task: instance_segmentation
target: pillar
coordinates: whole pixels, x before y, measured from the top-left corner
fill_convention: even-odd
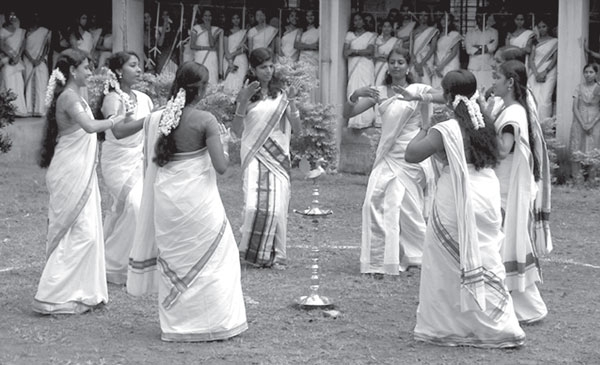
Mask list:
[[[336,131],[336,139],[338,150],[339,151],[341,145],[343,126],[345,122],[342,117],[343,106],[346,98],[347,70],[346,62],[343,56],[343,46],[346,33],[348,29],[351,13],[350,2],[346,0],[321,0],[319,13],[320,15],[320,43],[319,47],[320,57],[320,93],[322,103],[334,105],[336,113],[338,117],[338,127]]]
[[[589,19],[589,0],[559,0],[558,35],[557,85],[556,112],[557,123],[556,130],[557,137],[561,143],[568,145],[571,125],[573,121],[572,105],[573,101],[573,94],[577,86],[582,80],[582,70],[585,63],[585,57],[583,49],[583,41],[588,37]]]
[[[112,0],[112,23],[113,45],[113,52],[123,51],[121,50],[133,51],[141,57],[143,57],[143,28],[144,0]]]

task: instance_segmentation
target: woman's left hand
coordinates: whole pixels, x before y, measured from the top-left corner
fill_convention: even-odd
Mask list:
[[[287,95],[288,99],[292,99],[299,95],[298,94],[300,87],[299,82],[298,80],[294,80],[288,88],[287,91]]]
[[[410,91],[402,86],[398,85],[392,85],[391,87],[393,91],[397,93],[402,95],[403,99],[407,101],[419,101],[421,100],[420,95],[417,94]]]

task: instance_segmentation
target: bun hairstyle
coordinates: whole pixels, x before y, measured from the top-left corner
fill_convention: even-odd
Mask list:
[[[167,117],[180,116],[181,108],[188,105],[196,99],[202,89],[206,88],[209,77],[209,70],[203,65],[192,61],[188,61],[179,66],[176,72],[174,81],[171,88],[169,101],[166,108],[162,113],[161,120],[158,125],[163,124],[163,119]],[[179,117],[177,119],[168,122],[173,123],[173,127],[168,135],[161,134],[158,139],[155,146],[155,156],[153,160],[158,166],[165,166],[171,159],[173,155],[177,150],[174,138],[172,132],[177,129],[179,122]],[[184,100],[181,105],[175,105],[177,97],[181,90],[184,94]],[[172,110],[174,108],[179,110]]]
[[[531,152],[533,159],[533,174],[536,182],[540,180],[540,164],[535,152],[534,154],[535,148],[532,124],[531,111],[529,107],[528,98],[527,75],[524,63],[516,60],[510,60],[501,64],[499,70],[506,79],[513,79],[514,83],[512,89],[514,98],[518,103],[522,105],[526,112],[529,143]]]
[[[56,103],[58,98],[65,89],[67,83],[71,77],[70,67],[78,67],[87,59],[87,55],[82,51],[77,49],[69,48],[60,53],[57,59],[56,65],[53,74],[59,72],[64,77],[64,82],[56,80],[52,81],[52,76],[49,85],[52,82],[54,86],[52,95],[49,101],[48,108],[46,114],[46,119],[43,138],[38,161],[39,166],[46,169],[50,164],[54,154],[58,136],[58,126],[56,118]]]
[[[459,101],[454,110],[455,118],[463,130],[465,135],[464,142],[466,155],[470,157],[473,164],[477,170],[487,167],[493,167],[498,163],[499,155],[498,156],[497,142],[493,123],[483,114],[484,127],[476,129],[470,113],[467,106],[464,101]],[[468,99],[472,98],[477,90],[477,82],[475,76],[470,71],[462,69],[448,72],[444,77],[441,84],[446,98],[451,104],[455,100],[456,96],[463,96]]]
[[[270,48],[257,48],[252,51],[249,56],[250,67],[255,68],[268,61],[274,61],[274,55]],[[275,99],[283,90],[283,81],[280,77],[277,72],[274,72],[273,76],[268,86],[268,96]],[[250,68],[245,78],[250,83],[259,80]],[[256,93],[251,97],[250,102],[254,102],[260,100],[261,96],[260,93]]]

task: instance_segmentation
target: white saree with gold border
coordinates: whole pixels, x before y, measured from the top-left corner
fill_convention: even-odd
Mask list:
[[[425,195],[433,192],[433,169],[429,159],[417,164],[407,163],[404,159],[406,148],[414,136],[419,132],[423,118],[428,118],[431,111],[431,105],[412,101],[406,101],[395,95],[387,96],[387,86],[382,86],[377,88],[383,101],[376,107],[377,116],[382,122],[381,136],[374,165],[370,175],[362,211],[362,239],[360,261],[361,273],[378,273],[397,275],[411,266],[420,266],[422,257],[422,244],[425,236],[426,222]],[[410,92],[421,95],[430,90],[430,86],[421,84],[412,84],[406,87]]]
[[[373,59],[361,56],[353,56],[348,58],[348,73],[347,98],[357,89],[362,87],[374,85],[375,79],[375,69]],[[350,49],[355,50],[364,50],[373,45],[374,47],[377,34],[370,32],[365,32],[358,36],[353,32],[347,32],[344,43],[348,44]],[[357,129],[366,128],[372,126],[375,116],[371,108],[362,113],[349,119],[348,123],[348,127]]]
[[[105,269],[100,195],[96,173],[97,151],[97,137],[95,133],[88,134],[81,128],[68,134],[59,136],[54,155],[46,175],[46,183],[49,193],[47,250],[47,260],[41,276],[33,307],[34,311],[46,314],[75,314],[84,312],[100,304],[108,302],[108,296]],[[82,99],[82,106],[93,119],[89,108]]]
[[[111,205],[105,217],[104,228],[107,280],[112,283],[119,284],[125,284],[127,279],[128,260],[133,241],[140,210],[143,184],[143,146],[144,136],[142,131],[121,139],[116,139],[111,130],[106,130],[106,140],[103,142],[100,162],[103,180],[105,186],[111,198]],[[125,108],[121,99],[115,92],[111,92],[104,98],[102,112],[105,117],[112,115],[125,115]],[[137,106],[133,116],[135,120],[143,118],[149,114],[153,107],[151,99],[143,93],[134,90],[137,100]]]
[[[428,222],[423,257],[415,333],[415,340],[446,346],[467,346],[497,348],[521,346],[526,336],[518,324],[509,292],[504,283],[505,273],[499,252],[502,241],[500,199],[498,180],[491,168],[476,169],[466,162],[460,126],[456,120],[451,119],[431,127],[442,134],[448,164],[441,170],[431,216]]]
[[[532,240],[532,232],[534,204],[538,193],[538,188],[533,175],[533,157],[530,149],[526,111],[520,104],[514,104],[502,109],[495,121],[496,134],[501,134],[504,127],[513,126],[515,143],[513,151],[494,169],[500,182],[500,188],[502,207],[505,212],[503,227],[505,238],[501,251],[507,276],[506,284],[510,291],[513,298],[516,314],[520,321],[530,322],[546,317],[547,309],[542,299],[536,284],[542,280],[538,254]]]
[[[207,147],[194,152],[176,153],[168,164],[157,169],[154,187],[154,223],[158,253],[157,259],[160,275],[158,286],[159,318],[162,332],[161,339],[165,341],[188,342],[222,340],[239,334],[247,329],[245,306],[241,286],[241,273],[238,249],[218,191],[215,171]]]
[[[280,94],[277,98],[261,100],[250,106],[244,121],[244,129],[241,141],[241,157],[243,173],[244,207],[243,213],[242,236],[240,243],[240,253],[247,262],[261,266],[270,266],[275,263],[286,264],[286,252],[287,220],[290,195],[290,165],[289,148],[291,132],[291,126],[285,114],[288,103],[285,94]]]

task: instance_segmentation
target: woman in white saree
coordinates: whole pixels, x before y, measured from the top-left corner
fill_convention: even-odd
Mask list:
[[[106,263],[106,273],[108,282],[116,284],[126,284],[128,260],[139,214],[143,182],[143,134],[141,130],[129,136],[120,139],[120,128],[125,124],[120,124],[106,132],[100,160],[103,179],[106,189],[111,198],[111,206],[105,217],[104,228]],[[105,85],[106,94],[103,100],[101,111],[104,117],[117,116],[126,116],[130,119],[136,120],[143,119],[153,110],[153,104],[151,100],[146,94],[132,89],[132,85],[136,83],[141,75],[140,61],[134,52],[119,52],[112,55],[108,60],[109,75]]]
[[[548,247],[541,248],[534,242],[538,239],[530,231],[533,226],[535,204],[539,188],[537,184],[543,173],[543,164],[538,153],[534,129],[536,125],[528,98],[527,87],[527,76],[524,63],[512,59],[500,65],[494,85],[495,94],[503,99],[503,108],[496,118],[495,124],[501,161],[495,170],[500,182],[500,188],[502,207],[505,212],[503,226],[505,238],[501,251],[507,274],[506,284],[511,292],[517,316],[520,322],[532,323],[543,319],[547,314],[547,309],[536,284],[542,280],[539,262],[540,249],[552,249]]]
[[[388,69],[388,57],[394,48],[398,46],[402,47],[402,42],[393,36],[393,29],[392,24],[389,20],[385,20],[382,25],[381,35],[377,37],[375,45],[375,54],[374,58],[375,62],[375,85],[377,86],[384,85]]]
[[[422,258],[422,245],[425,235],[425,194],[433,187],[427,184],[432,182],[433,174],[432,167],[428,159],[418,164],[408,163],[403,159],[407,145],[418,132],[423,122],[428,119],[431,112],[429,105],[416,101],[407,101],[397,94],[397,88],[402,87],[406,91],[419,96],[426,93],[432,88],[427,85],[410,83],[412,78],[408,74],[410,59],[408,51],[400,46],[393,49],[388,58],[389,71],[384,86],[359,88],[351,96],[345,106],[345,117],[354,115],[375,107],[377,118],[381,120],[381,137],[372,171],[370,175],[362,210],[362,240],[360,260],[360,269],[362,274],[381,274],[396,275],[412,266],[420,266]]]
[[[297,91],[292,85],[286,93],[280,79],[274,76],[273,53],[267,48],[259,48],[251,52],[249,59],[251,72],[237,98],[237,107],[233,122],[233,129],[237,136],[241,136],[241,161],[243,174],[244,207],[241,231],[240,254],[249,263],[256,266],[284,269],[287,259],[286,245],[287,233],[287,220],[290,195],[290,141],[292,132],[299,133],[301,126],[300,115],[294,101]]]
[[[524,28],[525,18],[524,13],[517,13],[514,18],[515,28],[514,32],[508,32],[505,43],[506,45],[510,45],[518,47],[522,49],[526,55],[525,65],[528,65],[528,58],[531,53],[535,37],[535,33],[531,30]]]
[[[103,120],[94,120],[90,108],[80,94],[80,88],[86,86],[86,79],[91,75],[87,55],[80,50],[68,49],[60,54],[49,82],[46,99],[49,103],[45,133],[40,162],[40,167],[48,167],[46,182],[50,197],[48,210],[47,259],[33,304],[33,311],[45,314],[77,314],[85,312],[108,301],[108,296],[104,260],[104,244],[99,190],[96,172],[97,150],[97,133],[112,127],[124,117],[115,117]]]
[[[447,13],[440,21],[441,31],[443,32],[438,39],[434,59],[432,87],[438,90],[441,90],[441,82],[445,74],[450,71],[460,69],[459,53],[462,37],[454,25],[454,16]]]
[[[294,47],[295,43],[298,36],[302,33],[302,29],[297,26],[298,16],[298,12],[295,10],[291,10],[288,15],[287,20],[287,24],[284,28],[283,33],[281,36],[280,49],[279,57],[285,58],[291,61],[298,61],[299,57],[299,50]]]
[[[190,342],[222,340],[238,335],[247,329],[246,313],[241,285],[239,252],[218,191],[215,169],[221,175],[227,170],[228,155],[223,146],[221,140],[224,129],[212,114],[196,109],[195,106],[205,94],[209,77],[206,67],[194,62],[186,62],[178,68],[171,92],[171,98],[161,115],[158,128],[160,135],[155,146],[155,162],[158,166],[154,183],[154,224],[160,274],[158,286],[159,317],[163,341]]]
[[[440,172],[431,215],[427,225],[423,256],[416,323],[414,334],[416,340],[444,346],[469,346],[487,348],[502,348],[519,347],[524,343],[525,335],[518,322],[508,290],[504,282],[505,272],[500,254],[502,241],[500,199],[498,180],[492,168],[498,161],[493,124],[486,122],[476,101],[476,78],[471,72],[465,70],[449,71],[442,81],[445,98],[453,103],[454,118],[437,124],[427,133],[426,126],[410,143],[406,151],[406,160],[415,164],[433,155],[444,166]]]
[[[319,74],[319,33],[318,22],[319,18],[317,12],[313,10],[306,10],[306,27],[304,31],[299,34],[295,42],[294,47],[299,50],[299,62],[305,62],[313,66],[314,74],[318,80]],[[315,86],[310,93],[310,98],[311,102],[316,103],[318,100],[319,89]]]
[[[33,21],[32,25],[28,30],[25,41],[25,47],[23,53],[23,60],[25,67],[25,97],[27,106],[28,114],[35,117],[41,117],[45,112],[44,100],[45,96],[45,89],[47,85],[49,76],[48,71],[48,55],[50,47],[51,30],[39,25],[39,13],[35,12],[32,16]]]
[[[194,25],[191,35],[190,47],[194,52],[194,61],[205,66],[209,71],[209,83],[214,86],[218,83],[221,67],[219,60],[223,32],[221,28],[211,25],[212,19],[212,12],[207,9],[202,12],[202,23]]]
[[[413,58],[414,66],[414,71],[417,73],[417,81],[431,86],[434,73],[433,66],[439,32],[437,28],[429,25],[429,14],[423,11],[418,14],[418,24],[414,29],[411,35],[410,43],[411,47],[411,57]]]
[[[251,52],[258,48],[268,48],[275,53],[275,39],[278,33],[278,29],[266,23],[266,16],[264,10],[258,9],[255,14],[256,27],[255,26],[248,30],[247,36],[248,44],[248,51]]]
[[[241,88],[248,69],[248,60],[245,52],[246,46],[246,40],[247,30],[241,28],[241,18],[239,13],[234,13],[231,17],[231,27],[227,35],[224,39],[224,60],[223,64],[224,74],[224,89],[236,94]]]
[[[375,72],[373,59],[375,46],[376,34],[368,31],[365,28],[364,16],[361,14],[355,14],[353,18],[353,25],[350,31],[346,35],[342,53],[348,62],[348,75],[347,94],[348,98],[356,89],[366,86],[370,86],[374,85],[375,79]],[[373,111],[369,109],[358,115],[349,119],[348,124],[348,128],[362,129],[372,126],[375,116]]]
[[[533,47],[529,61],[529,75],[528,84],[531,91],[537,104],[537,112],[539,121],[543,122],[552,116],[552,95],[556,85],[557,77],[557,61],[558,39],[549,35],[550,26],[547,20],[541,19],[537,24],[539,35],[537,42]]]
[[[23,117],[27,116],[28,112],[24,92],[24,67],[21,58],[25,37],[25,30],[20,27],[20,22],[15,13],[11,11],[8,15],[8,21],[0,29],[0,90],[10,90],[16,95],[16,99],[11,102],[15,108],[15,112],[16,116]]]

